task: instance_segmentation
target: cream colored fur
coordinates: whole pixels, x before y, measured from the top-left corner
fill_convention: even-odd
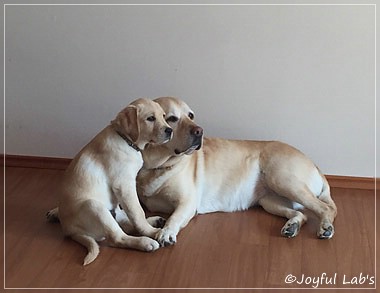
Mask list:
[[[99,250],[97,242],[106,239],[109,245],[117,247],[127,247],[147,251],[152,251],[159,248],[159,243],[153,239],[161,229],[152,227],[154,221],[145,219],[145,214],[139,202],[136,191],[136,176],[143,163],[141,152],[131,147],[122,136],[124,136],[138,148],[143,149],[148,144],[159,144],[167,142],[171,137],[171,129],[164,119],[165,114],[159,104],[147,99],[138,99],[132,103],[118,114],[116,118],[87,145],[76,156],[66,171],[61,185],[58,190],[59,198],[58,209],[53,210],[48,213],[48,218],[59,217],[64,233],[89,249],[83,265],[91,263],[97,257]],[[120,204],[131,223],[143,237],[135,237],[127,235],[120,227],[111,213]]]
[[[171,214],[164,228],[158,232],[156,239],[163,245],[175,244],[178,232],[197,214],[221,211],[228,212],[244,210],[258,204],[270,213],[289,218],[281,232],[284,237],[295,237],[308,217],[297,208],[305,207],[314,212],[320,220],[317,236],[321,238],[331,238],[334,233],[333,222],[337,212],[336,206],[330,196],[330,190],[327,180],[311,160],[298,150],[286,144],[275,141],[253,141],[231,140],[216,138],[202,138],[203,131],[193,120],[193,113],[187,104],[176,98],[165,97],[154,100],[165,110],[168,123],[173,129],[173,139],[168,143],[158,146],[149,146],[143,151],[144,165],[137,178],[139,197],[150,211],[167,213]]]

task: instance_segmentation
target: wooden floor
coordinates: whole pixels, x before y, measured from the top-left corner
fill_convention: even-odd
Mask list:
[[[286,223],[284,219],[268,214],[259,208],[237,213],[217,213],[197,216],[179,235],[175,246],[162,248],[152,253],[146,253],[132,250],[112,248],[101,245],[100,254],[96,261],[87,267],[81,265],[86,252],[85,248],[73,241],[63,237],[59,224],[46,223],[45,212],[56,205],[55,188],[63,173],[59,170],[8,167],[5,171],[5,259],[5,288],[298,288],[311,288],[318,285],[318,288],[356,288],[355,292],[363,288],[376,288],[369,278],[375,275],[375,192],[370,190],[342,189],[332,189],[332,195],[338,207],[338,216],[335,223],[336,233],[332,240],[320,240],[316,238],[317,221],[310,213],[308,222],[295,239],[286,239],[280,236],[280,229]],[[293,283],[286,283],[285,278],[291,274],[298,280]],[[319,278],[323,284],[309,283]],[[363,290],[363,292],[375,292],[375,290]]]

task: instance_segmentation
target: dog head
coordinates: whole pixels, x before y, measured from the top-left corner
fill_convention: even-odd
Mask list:
[[[142,153],[144,158],[144,170],[165,168],[177,163],[183,158],[183,155],[190,155],[201,148],[203,141],[203,129],[194,122],[194,113],[188,105],[180,99],[172,97],[161,97],[154,100],[156,102],[160,105],[166,114],[166,120],[167,122],[173,130],[173,137],[169,142],[159,145],[154,145],[148,144]]]
[[[127,137],[140,148],[143,150],[146,144],[162,144],[168,142],[172,136],[172,129],[165,120],[165,113],[158,103],[145,98],[141,98],[134,101],[119,113],[115,119],[111,123],[115,130],[120,132]]]
[[[199,150],[202,145],[203,133],[203,129],[194,122],[194,113],[187,104],[178,98],[170,97],[161,97],[154,100],[156,102],[162,107],[166,114],[166,120],[167,122],[173,130],[173,137],[171,141],[162,146],[171,151],[173,155],[178,156],[192,154],[195,150]]]

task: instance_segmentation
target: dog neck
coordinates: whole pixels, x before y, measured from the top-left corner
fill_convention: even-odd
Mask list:
[[[125,135],[121,132],[117,130],[115,130],[118,135],[125,141],[126,141],[126,143],[138,152],[141,152],[141,149],[135,144]]]
[[[168,170],[172,169],[175,164],[180,161],[182,156],[178,157],[163,145],[148,145],[142,152],[143,157],[144,161],[144,166],[142,167],[146,170]]]

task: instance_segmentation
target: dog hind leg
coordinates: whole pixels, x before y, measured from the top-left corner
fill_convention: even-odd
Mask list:
[[[307,221],[307,217],[301,212],[294,209],[292,202],[285,198],[272,193],[273,194],[268,194],[263,196],[259,201],[259,205],[261,206],[268,212],[275,215],[287,218],[288,220],[281,230],[281,235],[285,237],[291,238],[297,236],[299,232],[302,225]]]
[[[88,248],[88,245],[83,244],[82,238],[78,239],[77,235],[86,235],[96,240],[106,239],[110,246],[122,248],[131,248],[144,251],[152,251],[159,248],[158,242],[145,236],[139,237],[130,236],[125,233],[113,217],[109,210],[100,202],[93,200],[87,200],[81,204],[76,222],[76,232],[68,234],[74,239]],[[90,260],[93,261],[96,257],[97,253],[94,259]]]
[[[289,199],[290,201],[299,203],[316,214],[320,220],[320,224],[319,229],[317,232],[317,236],[322,239],[330,239],[334,234],[334,229],[333,222],[335,218],[336,214],[336,207],[331,198],[327,194],[321,194],[320,199],[317,198],[317,195],[313,194],[309,188],[303,182],[293,181],[286,186],[282,186],[280,189],[277,185],[275,192]],[[330,203],[326,203],[327,200]]]

